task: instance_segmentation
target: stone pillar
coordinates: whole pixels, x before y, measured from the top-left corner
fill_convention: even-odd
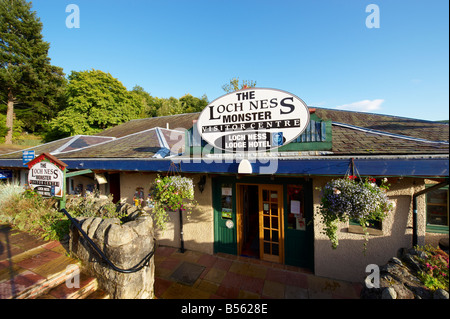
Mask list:
[[[154,247],[155,243],[152,218],[148,216],[142,216],[122,224],[118,218],[103,219],[98,217],[83,218],[79,219],[82,228],[117,268],[129,269],[141,261]],[[81,260],[83,269],[86,273],[97,278],[100,288],[109,294],[114,299],[154,299],[154,257],[151,258],[149,263],[136,273],[122,273],[114,270],[101,258],[73,225],[71,226],[69,250],[73,256]]]

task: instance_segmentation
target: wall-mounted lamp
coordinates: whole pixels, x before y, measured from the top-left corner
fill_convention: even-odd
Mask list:
[[[252,166],[248,159],[244,159],[239,163],[238,170],[238,174],[252,174]]]
[[[200,179],[198,183],[197,184],[200,191],[202,193],[204,189],[206,182],[206,175],[203,175]]]

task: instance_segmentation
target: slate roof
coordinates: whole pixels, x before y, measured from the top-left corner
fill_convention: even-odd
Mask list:
[[[379,133],[371,133],[339,126],[340,125],[333,125],[332,130],[333,137],[332,152],[336,155],[392,155],[425,154],[448,154],[449,148],[448,143],[433,143],[429,141],[425,141],[410,139],[406,136],[396,136],[386,135]]]
[[[449,125],[436,122],[413,119],[384,115],[319,108],[315,108],[315,115],[324,120],[332,120],[332,153],[327,156],[340,155],[381,155],[448,154],[449,148]],[[165,147],[175,148],[178,153],[184,152],[184,130],[190,128],[197,119],[200,113],[190,113],[177,115],[133,120],[106,130],[94,136],[79,136],[66,138],[31,148],[35,150],[36,156],[44,152],[51,153],[61,158],[151,158]],[[5,159],[22,159],[22,150],[0,156],[0,160]],[[161,135],[158,137],[156,126]]]
[[[150,118],[132,120],[128,122],[106,130],[96,135],[103,136],[122,137],[131,134],[143,131],[154,127],[167,128],[177,130],[190,129],[193,125],[193,121],[196,121],[198,118],[200,113],[190,113],[186,114],[182,114]]]
[[[117,138],[108,143],[104,143],[91,147],[76,151],[61,153],[61,158],[146,158],[151,158],[160,150],[164,147],[159,139],[156,129],[150,129]],[[170,151],[171,150],[176,150],[180,153],[184,152],[184,131],[179,131],[163,129],[160,129],[161,132]]]
[[[397,134],[424,139],[434,141],[449,141],[449,125],[441,123],[430,121],[391,116],[378,114],[340,110],[320,108],[316,108],[316,115],[323,120],[331,120],[336,123],[343,123],[369,129]]]

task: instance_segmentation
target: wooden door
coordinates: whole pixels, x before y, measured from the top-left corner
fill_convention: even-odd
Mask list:
[[[260,239],[260,259],[273,262],[284,263],[284,240],[283,217],[283,190],[282,185],[259,185],[259,217]]]

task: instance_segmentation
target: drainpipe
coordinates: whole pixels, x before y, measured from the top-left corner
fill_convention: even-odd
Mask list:
[[[449,184],[449,180],[447,177],[446,181],[442,182],[431,187],[425,189],[414,194],[413,195],[413,240],[412,238],[413,247],[417,246],[418,242],[418,223],[417,202],[417,197],[427,193],[445,186]]]
[[[179,209],[180,227],[180,252],[183,253],[185,252],[184,247],[183,230],[183,220],[182,211],[183,210]]]

